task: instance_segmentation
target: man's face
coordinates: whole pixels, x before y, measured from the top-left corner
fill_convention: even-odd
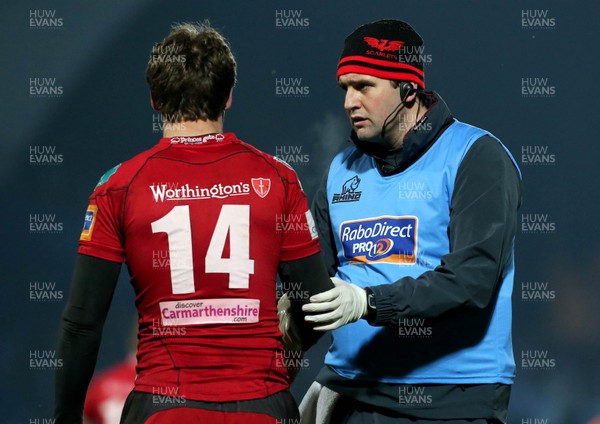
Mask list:
[[[400,103],[400,94],[398,88],[394,88],[389,80],[367,75],[355,73],[350,73],[341,76],[337,82],[346,93],[344,107],[349,117],[352,127],[361,141],[368,141],[385,142],[380,138],[384,122]],[[394,119],[389,120],[386,124],[385,138],[393,141],[400,136],[397,122],[399,118],[395,115]]]

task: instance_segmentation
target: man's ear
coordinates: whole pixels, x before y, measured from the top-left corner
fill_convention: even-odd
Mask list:
[[[412,82],[405,82],[400,82],[400,97],[402,102],[410,104],[416,99],[417,93],[417,85]]]
[[[153,109],[157,111],[160,111],[156,103],[153,98],[151,92],[150,94],[150,102]]]
[[[232,101],[232,95],[233,87],[230,91],[228,99],[225,106],[225,110],[229,109],[231,107]]]

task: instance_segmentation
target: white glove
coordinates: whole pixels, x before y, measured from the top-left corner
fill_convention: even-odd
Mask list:
[[[314,327],[314,330],[323,331],[333,330],[349,323],[357,321],[367,314],[367,295],[365,290],[353,284],[344,281],[333,276],[331,280],[335,286],[334,288],[322,293],[315,295],[310,298],[310,303],[302,306],[303,311],[307,313],[305,320],[311,323],[315,323],[319,325]]]

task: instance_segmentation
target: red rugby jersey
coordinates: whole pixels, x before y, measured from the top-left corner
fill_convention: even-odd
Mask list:
[[[207,401],[232,401],[264,397],[288,387],[276,310],[276,273],[279,262],[303,258],[319,252],[318,240],[305,195],[294,171],[284,163],[237,139],[233,133],[191,137],[163,138],[157,145],[113,169],[103,176],[91,197],[80,241],[79,253],[117,262],[126,261],[136,295],[139,323],[136,390],[155,394]]]

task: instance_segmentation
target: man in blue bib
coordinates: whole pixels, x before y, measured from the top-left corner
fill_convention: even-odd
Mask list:
[[[346,38],[337,73],[338,84],[346,92],[344,106],[352,127],[352,144],[334,158],[313,203],[313,212],[328,266],[336,288],[312,297],[303,308],[316,329],[332,331],[332,342],[323,367],[301,406],[304,419],[340,423],[495,423],[506,422],[508,402],[515,372],[511,335],[511,298],[514,275],[514,240],[522,191],[520,172],[509,151],[491,133],[455,120],[438,93],[425,91],[423,64],[423,40],[410,25],[400,21],[385,20],[362,25]],[[326,391],[328,401],[317,403]]]

